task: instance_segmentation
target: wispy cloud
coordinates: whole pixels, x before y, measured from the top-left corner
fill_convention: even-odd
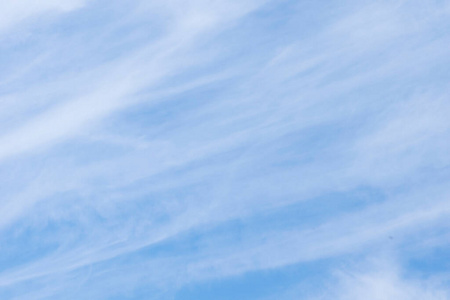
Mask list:
[[[414,260],[431,261],[429,252],[447,248],[449,206],[450,133],[448,91],[449,38],[448,27],[449,6],[445,3],[412,1],[380,2],[333,1],[326,5],[307,1],[137,1],[133,3],[108,3],[104,1],[44,1],[37,4],[24,1],[1,4],[5,18],[0,23],[0,172],[2,197],[0,201],[0,297],[6,299],[108,299],[115,297],[135,299],[189,299],[178,291],[199,288],[198,298],[209,298],[200,291],[203,282],[246,281],[251,274],[284,274],[285,283],[270,279],[266,286],[294,285],[276,299],[294,299],[298,280],[329,287],[324,299],[359,299],[369,289],[374,299],[445,299],[447,291],[430,283],[427,278],[448,274],[431,263],[418,267]],[[382,260],[356,267],[335,267],[343,260],[363,261],[384,251],[393,252],[393,268]],[[299,270],[313,265],[311,273],[322,272],[329,279],[315,282],[316,277],[292,278],[292,268]],[[248,287],[248,297],[231,294],[226,298],[255,298]],[[333,277],[336,269],[341,270],[337,282]],[[413,280],[402,273],[416,273]]]
[[[359,299],[363,298],[370,299],[448,299],[449,295],[444,283],[437,280],[421,280],[407,274],[403,274],[406,270],[399,270],[394,261],[386,260],[374,260],[370,265],[364,264],[364,270],[356,270],[341,272],[337,272],[338,284],[334,289],[321,298],[328,299],[332,297],[336,299]]]
[[[85,0],[66,0],[62,1],[46,0],[40,1],[38,2],[26,0],[19,1],[5,1],[0,4],[0,34],[8,30],[12,30],[14,26],[16,26],[24,22],[29,22],[32,18],[40,17],[44,14],[49,13],[66,13],[80,8],[85,5]]]

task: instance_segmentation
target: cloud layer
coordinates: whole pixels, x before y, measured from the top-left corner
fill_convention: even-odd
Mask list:
[[[112,3],[105,1],[19,1],[0,4],[0,212],[0,299],[385,299],[448,299],[449,200],[450,124],[449,79],[450,5],[444,1],[332,1],[327,4],[308,1],[170,1]]]

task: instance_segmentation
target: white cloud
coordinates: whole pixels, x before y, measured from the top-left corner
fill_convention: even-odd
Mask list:
[[[49,12],[53,12],[62,13],[71,11],[79,8],[83,6],[85,2],[84,0],[44,0],[40,1],[28,0],[7,0],[0,2],[0,32],[11,29],[15,25],[25,21],[30,18]]]
[[[434,84],[425,84],[422,93],[409,88],[448,57],[447,36],[438,36],[429,44],[421,34],[435,27],[417,22],[424,32],[416,33],[405,26],[410,14],[387,2],[358,9],[305,40],[285,37],[288,45],[275,45],[279,36],[264,32],[270,39],[247,46],[245,54],[239,45],[248,43],[238,34],[255,25],[250,21],[231,33],[225,31],[264,2],[206,1],[165,1],[139,2],[120,21],[99,34],[79,33],[73,51],[83,51],[94,35],[98,40],[99,53],[89,52],[103,57],[100,44],[125,46],[111,59],[96,61],[84,71],[58,71],[55,77],[42,79],[1,97],[0,166],[4,167],[4,195],[1,202],[0,233],[18,230],[13,245],[28,230],[52,240],[59,250],[40,255],[27,263],[12,265],[0,274],[0,286],[14,288],[27,281],[50,282],[57,277],[62,284],[52,292],[58,293],[72,283],[61,275],[108,281],[101,276],[107,269],[115,275],[117,281],[146,281],[149,285],[176,282],[182,285],[207,279],[233,276],[344,255],[367,253],[370,247],[384,245],[389,235],[395,235],[394,249],[419,232],[430,232],[432,238],[450,214],[448,185],[433,175],[431,181],[420,181],[420,185],[408,186],[409,180],[421,178],[426,167],[433,172],[449,163],[447,91]],[[350,300],[357,299],[365,289],[384,290],[385,294],[372,293],[373,300],[420,296],[441,297],[421,288],[415,290],[411,283],[392,269],[342,275],[340,295]],[[295,220],[294,225],[266,230],[254,219],[288,209],[294,204],[326,206],[335,200],[330,194],[341,193],[349,197],[361,186],[377,189],[384,199],[359,199],[355,209],[337,208],[333,215],[317,214],[318,222]],[[178,253],[147,258],[135,264],[132,280],[109,265],[123,257],[132,257],[141,250],[164,242],[175,243]],[[75,10],[81,2],[47,2],[38,7],[9,7],[17,17],[4,28],[46,12]],[[134,33],[112,43],[107,37],[115,26],[125,31],[137,24],[124,26],[130,19],[147,24],[139,28],[137,36],[158,32],[141,43],[132,44]],[[176,239],[191,232],[198,234],[202,246],[192,253],[176,243]],[[217,227],[240,221],[250,229],[226,235],[216,234]],[[31,63],[6,82],[18,82],[36,67]],[[45,66],[55,52],[48,51],[36,64]],[[214,92],[202,87],[223,81],[228,81]],[[148,26],[148,15],[162,15]],[[10,175],[9,166],[20,165],[16,174]],[[54,227],[54,232],[40,232],[49,224]],[[69,54],[59,60],[73,63]],[[46,98],[55,89],[58,96]],[[390,99],[384,87],[393,93]],[[94,271],[85,274],[88,265]],[[147,274],[157,268],[158,274]],[[11,114],[17,122],[9,122]]]
[[[333,288],[331,292],[324,292],[324,296],[318,299],[356,300],[362,299],[373,300],[444,300],[449,299],[450,294],[444,283],[434,280],[415,278],[406,271],[398,267],[394,261],[381,260],[375,260],[369,264],[364,264],[352,270],[342,270],[337,272],[338,282],[337,286]]]

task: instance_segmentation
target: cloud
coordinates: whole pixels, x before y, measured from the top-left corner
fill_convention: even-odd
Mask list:
[[[85,0],[67,0],[61,1],[45,0],[37,2],[29,0],[22,0],[18,1],[5,1],[0,4],[0,33],[5,33],[5,31],[10,30],[14,26],[36,16],[38,16],[48,12],[65,13],[78,9],[85,4]]]
[[[53,299],[76,297],[104,299],[119,295],[139,299],[139,290],[148,286],[154,299],[174,298],[179,289],[228,279],[275,272],[290,274],[285,268],[301,269],[306,263],[331,262],[324,273],[332,273],[340,259],[376,255],[379,249],[389,249],[411,260],[412,252],[446,246],[441,240],[447,236],[449,140],[447,70],[449,36],[439,28],[447,24],[445,5],[437,3],[416,7],[417,1],[367,3],[351,1],[330,4],[263,1],[140,1],[132,3],[68,2],[45,2],[28,8],[11,6],[20,16],[0,30],[18,36],[9,44],[2,42],[2,50],[10,59],[0,61],[0,161],[1,196],[0,247],[0,298]],[[443,297],[445,291],[433,294],[428,284],[403,275],[411,270],[363,265],[362,269],[341,274],[333,295],[339,299],[357,299],[364,290],[374,290],[373,299],[420,297]],[[69,18],[49,19],[46,27],[37,29],[34,17],[52,13],[75,12]],[[21,21],[27,24],[31,37],[15,29]]]
[[[364,270],[360,267],[355,270],[347,270],[337,272],[338,284],[331,292],[324,292],[325,295],[319,299],[328,299],[332,297],[335,299],[350,300],[357,299],[384,300],[399,299],[403,300],[428,299],[433,300],[448,299],[449,295],[449,291],[445,287],[444,282],[433,280],[415,278],[407,274],[407,272],[395,266],[395,262],[379,260],[364,266]]]

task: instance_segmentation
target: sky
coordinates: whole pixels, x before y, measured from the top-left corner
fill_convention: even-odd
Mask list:
[[[3,0],[0,9],[0,299],[173,300],[303,300],[450,300],[450,0],[245,0],[144,0],[122,1],[90,0]]]

